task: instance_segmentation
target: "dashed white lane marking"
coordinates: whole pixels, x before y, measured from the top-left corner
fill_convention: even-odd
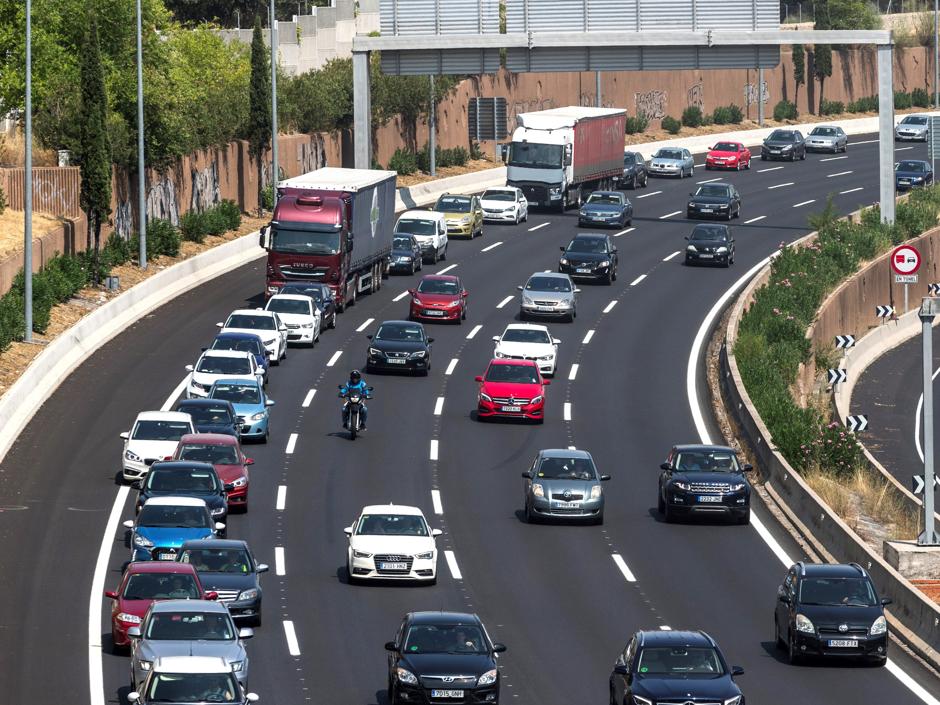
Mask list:
[[[301,655],[300,648],[293,622],[289,620],[283,620],[283,626],[288,647],[289,654],[296,657]]]
[[[680,210],[676,211],[660,216],[659,215],[659,219],[667,219],[673,217],[673,216],[681,214],[683,212]]]
[[[435,514],[439,515],[443,515],[443,509],[440,490],[435,489],[431,490],[432,503],[433,509]]]
[[[627,234],[635,230],[637,228],[633,227],[630,227],[613,234],[613,237],[619,237],[625,234]]]
[[[439,451],[439,441],[435,439],[430,441],[430,451],[429,456],[430,460],[434,461],[438,461]]]
[[[721,177],[716,177],[718,178],[714,178],[706,180],[695,182],[698,184],[705,184],[714,182],[722,180],[721,179]]]
[[[744,224],[750,224],[764,219],[768,216],[763,215],[744,221]]]
[[[393,298],[394,303],[401,300],[409,295],[409,291],[405,291]]]
[[[515,296],[510,295],[502,300],[497,304],[496,308],[500,309],[504,307],[509,303],[514,300]]]
[[[770,167],[762,169],[757,170],[757,173],[761,173],[779,170],[785,168],[782,166],[777,166],[775,167]]]
[[[617,302],[618,301],[614,300],[610,302],[609,302],[605,308],[603,309],[603,313],[609,313],[614,307],[617,303]]]
[[[575,380],[577,376],[579,365],[578,363],[574,363],[571,367],[569,372],[568,379],[571,380]]]
[[[544,270],[543,269],[543,273],[550,273],[554,270],[548,269]]]
[[[434,416],[440,416],[442,412],[443,407],[445,398],[443,397],[438,397],[435,404],[434,411]]]
[[[895,148],[895,152],[901,151],[905,151],[910,150],[914,148],[913,146],[909,146],[905,147]]]
[[[293,454],[298,438],[298,433],[291,433],[289,437],[287,445],[285,451],[286,454]]]
[[[861,144],[868,144],[877,143],[879,140],[876,139],[874,140],[854,141],[848,144],[854,145]]]
[[[818,160],[821,162],[827,162],[837,160],[848,159],[848,155],[843,155],[845,156],[840,156],[825,158]]]
[[[671,631],[672,629],[670,626],[666,625],[661,625],[659,628],[660,630],[665,631]]]
[[[282,576],[286,574],[284,547],[278,546],[275,549],[275,575]]]
[[[572,415],[572,404],[569,402],[565,402],[563,406],[563,417],[565,421],[571,421]]]
[[[356,328],[356,332],[363,332],[367,328],[373,323],[375,319],[370,317],[363,322],[360,326]]]
[[[670,260],[680,254],[681,254],[681,251],[676,251],[665,257],[662,261],[665,262]]]
[[[569,450],[575,450],[577,449],[576,446],[571,445],[566,448]]]
[[[847,170],[849,171],[845,171],[831,174],[827,175],[827,178],[832,178],[846,175],[854,173],[853,172],[853,170]]]
[[[549,225],[549,222],[547,222],[528,228],[529,233],[530,232],[535,231]]]
[[[591,340],[595,334],[595,330],[593,329],[589,329],[591,330],[588,330],[584,337],[582,341],[582,344],[588,344]]]
[[[276,510],[281,511],[285,509],[286,504],[287,486],[285,485],[280,485],[277,490],[276,499]]]
[[[444,553],[447,564],[453,578],[456,580],[462,579],[462,575],[458,566],[454,552],[451,550],[445,550]]]
[[[864,187],[857,187],[855,188],[854,188],[839,192],[840,195],[844,195],[864,190]]]
[[[790,186],[794,185],[794,182],[785,182],[783,183],[767,187],[768,190],[772,190]]]
[[[443,274],[452,270],[458,266],[459,265],[455,263],[448,266],[434,273],[438,275]]]
[[[794,206],[791,207],[796,208],[811,204],[816,202],[816,199],[811,199],[809,200],[805,201],[792,205]]]
[[[330,367],[334,366],[341,356],[343,351],[339,350],[334,353],[328,361],[326,367]]]
[[[642,282],[647,276],[646,274],[643,274],[639,276],[632,282],[631,282],[630,286],[635,286]]]
[[[302,403],[302,408],[308,408],[311,404],[313,400],[316,393],[316,389],[310,389],[307,393]]]
[[[478,324],[467,334],[466,339],[468,340],[473,339],[476,335],[482,328],[482,324]]]
[[[620,554],[612,554],[612,558],[618,568],[628,582],[636,582],[636,578],[623,559]]]
[[[636,196],[637,199],[641,199],[657,195],[664,193],[660,190],[658,191],[651,192]]]
[[[448,376],[452,374],[455,368],[458,363],[458,358],[454,358],[450,360],[444,374]]]

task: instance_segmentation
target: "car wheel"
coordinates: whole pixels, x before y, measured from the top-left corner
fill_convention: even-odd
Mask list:
[[[638,185],[638,180],[636,175],[634,174],[631,181],[630,188],[632,190],[636,190]]]
[[[786,648],[786,644],[782,638],[780,634],[779,626],[775,614],[774,619],[774,634],[775,644],[776,648],[782,650]]]
[[[439,251],[435,248],[431,263],[434,264],[438,263],[439,259]]]
[[[337,316],[335,310],[332,315],[331,320],[329,327],[331,329],[335,329],[336,327],[336,322]]]
[[[795,152],[791,152],[788,158],[788,159],[790,162],[794,162],[796,158],[796,156]]]
[[[602,509],[601,511],[594,519],[593,524],[596,525],[603,525],[604,523],[604,513]]]
[[[727,256],[724,262],[723,265],[724,268],[729,268],[730,266],[730,256],[728,258]]]
[[[788,662],[791,664],[797,664],[801,660],[801,656],[798,650],[792,637],[792,633],[788,633],[787,648],[787,652]]]
[[[267,444],[269,440],[270,430],[270,429],[269,425],[267,429],[266,427],[265,433],[260,440],[262,444]]]
[[[746,170],[750,170],[750,167],[751,163],[749,158],[746,163],[745,168]]]
[[[806,159],[806,150],[804,149],[800,156],[800,159],[801,161]]]
[[[526,524],[536,524],[536,519],[530,509],[528,502],[526,502],[524,510],[524,516]]]
[[[447,249],[447,245],[445,245],[444,249],[441,253],[440,256],[440,260],[442,261],[446,260]],[[471,238],[472,240],[472,236],[471,234]]]
[[[617,279],[617,269],[616,265],[613,269],[612,273],[612,277],[613,281],[616,281]]]
[[[873,660],[873,664],[877,667],[882,667],[886,665],[887,659],[885,655],[880,657],[875,657]]]
[[[750,522],[750,509],[748,509],[743,515],[737,518],[737,524],[742,525],[748,525]]]
[[[605,285],[610,286],[611,286],[614,280],[613,274],[612,271],[609,271],[604,281]]]
[[[675,514],[669,505],[664,503],[664,510],[663,514],[664,518],[667,523],[674,523],[676,519]]]
[[[659,492],[657,500],[657,509],[659,514],[664,514],[666,506],[662,496],[661,492]]]
[[[690,178],[694,176],[694,171],[695,169],[694,164],[690,167],[689,176]]]

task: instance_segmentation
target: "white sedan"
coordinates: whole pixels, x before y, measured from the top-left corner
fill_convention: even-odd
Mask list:
[[[561,341],[552,337],[547,327],[543,325],[529,324],[509,324],[501,336],[494,336],[493,339],[496,343],[493,357],[501,359],[521,359],[532,360],[536,362],[542,374],[554,375],[557,363],[557,351],[558,345]]]
[[[225,323],[220,322],[215,324],[221,329],[220,333],[248,333],[255,334],[260,337],[272,364],[278,365],[282,359],[286,359],[288,330],[286,326],[277,313],[260,309],[241,309],[232,312]]]
[[[287,342],[295,342],[307,345],[312,347],[319,339],[321,327],[321,311],[312,297],[304,295],[278,294],[271,297],[267,302],[265,310],[275,312],[287,327]]]
[[[392,579],[428,582],[432,584],[436,583],[438,555],[435,538],[443,533],[437,529],[431,530],[420,508],[390,504],[366,506],[353,524],[343,530],[348,538],[347,567],[350,582],[368,579]]]
[[[487,189],[481,196],[481,206],[483,210],[484,221],[509,222],[516,224],[522,221],[526,221],[528,216],[528,201],[520,188],[507,186]]]
[[[147,411],[139,413],[130,431],[123,432],[119,435],[123,441],[122,458],[122,472],[124,480],[130,482],[143,479],[154,462],[168,459],[173,456],[180,440],[183,435],[195,433],[192,417],[187,413],[166,411]]]
[[[203,398],[207,397],[214,383],[222,379],[243,379],[256,377],[263,385],[264,379],[264,371],[258,367],[255,356],[249,352],[245,351],[208,349],[204,351],[195,365],[187,365],[185,369],[191,373],[186,389],[187,398]]]

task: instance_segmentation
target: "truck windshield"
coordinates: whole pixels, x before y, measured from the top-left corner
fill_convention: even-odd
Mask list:
[[[549,169],[562,169],[562,145],[555,145],[520,142],[512,142],[508,166]]]
[[[276,252],[317,255],[331,255],[338,254],[340,250],[340,231],[334,226],[323,226],[324,230],[310,229],[296,230],[288,228],[278,227],[272,228],[272,250]]]

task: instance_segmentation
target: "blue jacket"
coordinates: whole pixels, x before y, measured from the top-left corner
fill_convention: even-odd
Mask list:
[[[340,391],[341,394],[345,396],[350,390],[355,390],[360,392],[364,398],[367,394],[368,386],[364,379],[360,379],[359,384],[352,384],[348,383],[344,384]]]

